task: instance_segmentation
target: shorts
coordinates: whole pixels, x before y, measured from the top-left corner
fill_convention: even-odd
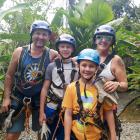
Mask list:
[[[25,112],[22,112],[18,118],[12,122],[12,127],[7,129],[7,133],[17,133],[23,131],[24,131],[25,127],[24,128],[25,116]],[[39,131],[41,127],[39,123],[39,109],[35,109],[33,110],[32,111],[32,124],[31,122],[32,126],[32,130],[35,131]],[[29,125],[30,127],[30,124]]]

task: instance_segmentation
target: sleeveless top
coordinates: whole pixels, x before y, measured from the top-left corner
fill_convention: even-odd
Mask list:
[[[27,48],[24,53],[23,58],[22,56],[21,67],[22,65],[21,72],[21,77],[16,77],[15,75],[15,79],[19,82],[16,85],[20,92],[22,92],[23,95],[29,97],[36,96],[34,95],[40,94],[42,87],[45,75],[45,70],[50,62],[49,53],[49,49],[46,49],[46,52],[45,57],[42,64],[41,68],[39,69],[42,56],[40,57],[32,57],[29,52],[29,49]]]
[[[99,76],[102,76],[108,79],[109,80],[114,80],[115,78],[116,77],[112,74],[111,69],[111,67],[112,59],[105,67],[101,73],[100,72]]]

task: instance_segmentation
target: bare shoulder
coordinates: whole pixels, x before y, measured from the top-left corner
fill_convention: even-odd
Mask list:
[[[121,57],[117,55],[116,54],[112,60],[113,64],[119,66],[117,65],[124,66],[124,63]]]
[[[22,51],[22,47],[19,47],[15,49],[13,53],[12,58],[13,59],[16,61],[18,61],[20,57]]]
[[[52,49],[50,49],[50,60],[53,61],[57,56],[58,58],[58,52]]]

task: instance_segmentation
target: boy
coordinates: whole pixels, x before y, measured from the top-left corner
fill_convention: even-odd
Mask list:
[[[65,140],[75,139],[82,140],[98,140],[102,138],[103,130],[102,123],[104,118],[103,113],[104,112],[102,111],[107,112],[112,109],[112,106],[104,103],[101,106],[98,102],[98,92],[96,88],[93,84],[93,80],[95,77],[100,61],[99,54],[97,51],[90,49],[84,49],[79,55],[77,59],[77,61],[79,65],[80,76],[81,76],[79,80],[76,82],[71,83],[67,88],[64,97],[62,105],[65,109],[64,121],[65,135]],[[115,140],[112,138],[116,136],[114,133],[110,131],[111,135],[111,140]],[[75,135],[71,135],[71,130],[72,132]],[[111,115],[108,113],[106,113],[106,115]]]
[[[49,128],[51,132],[51,134],[48,139],[52,139],[53,134],[56,128],[58,119],[59,119],[59,114],[61,107],[61,102],[63,98],[65,90],[67,85],[74,80],[77,80],[78,76],[78,72],[76,69],[75,65],[71,60],[71,58],[76,48],[76,44],[75,40],[71,35],[67,34],[62,34],[57,40],[55,45],[61,58],[62,59],[56,59],[55,62],[51,63],[48,67],[46,71],[45,81],[41,92],[40,105],[40,116],[39,120],[41,125],[42,125],[43,121],[46,121]],[[64,137],[63,127],[61,123],[57,131],[56,136],[57,140],[61,140],[65,138]],[[47,96],[47,104],[46,101],[46,94]],[[46,106],[45,104],[46,102]]]

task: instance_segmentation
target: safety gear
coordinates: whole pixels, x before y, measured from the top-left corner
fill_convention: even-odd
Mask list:
[[[75,50],[76,48],[76,42],[75,38],[68,34],[64,34],[60,35],[60,36],[57,40],[55,44],[57,51],[58,49],[58,45],[61,43],[67,43],[72,45]]]
[[[76,89],[77,99],[78,97],[77,101],[79,105],[80,108],[79,113],[75,114],[72,115],[72,119],[75,120],[79,121],[81,125],[82,124],[83,125],[83,129],[84,131],[85,129],[86,124],[87,125],[93,125],[98,128],[101,129],[102,129],[102,137],[104,136],[106,139],[103,140],[108,140],[107,136],[108,138],[106,130],[104,127],[103,120],[101,119],[100,112],[102,104],[98,102],[97,106],[97,110],[92,116],[89,111],[88,113],[84,111],[83,101],[82,100],[81,96],[80,85],[79,81],[76,81],[75,85]],[[86,121],[85,122],[86,117],[90,117],[94,119],[94,123]],[[84,136],[86,140],[86,138],[85,131],[82,132],[84,132]]]
[[[44,120],[42,125],[41,132],[41,140],[45,140],[43,139],[47,140],[49,138],[49,134],[51,134],[51,132],[45,121]]]
[[[30,32],[31,37],[32,36],[34,31],[37,29],[42,29],[48,31],[49,34],[51,34],[51,30],[49,25],[46,21],[40,20],[38,20],[32,23],[34,24],[31,25]]]
[[[116,40],[115,30],[109,25],[103,25],[101,26],[100,26],[96,29],[94,34],[93,37],[93,42],[95,42],[96,36],[102,34],[113,36],[112,45],[115,44]]]
[[[93,62],[97,64],[98,66],[100,63],[100,57],[98,51],[91,49],[87,48],[89,49],[85,49],[80,52],[77,59],[77,61],[79,64],[81,60],[88,60]]]
[[[45,69],[48,65],[50,63],[49,54],[49,50],[47,47],[44,51],[41,58],[37,58],[35,59],[30,56],[29,51],[29,47],[27,46],[25,47],[23,47],[20,57],[18,66],[17,70],[15,74],[15,81],[14,86],[19,89],[19,91],[25,95],[26,96],[30,97],[36,95],[40,92],[44,78],[43,79]],[[25,67],[27,68],[25,68],[23,72],[23,69]],[[32,64],[31,62],[32,60]]]
[[[76,68],[75,64],[71,61],[71,63],[68,63],[67,66],[67,71],[68,69],[70,70],[66,72],[64,71],[66,67],[65,68],[66,63],[65,66],[62,61],[60,59],[56,59],[55,62],[56,67],[54,68],[52,74],[53,72],[52,79],[52,83],[50,87],[49,91],[47,95],[47,103],[45,109],[46,117],[48,118],[52,118],[57,114],[57,110],[59,112],[60,107],[61,109],[61,103],[64,95],[64,91],[65,91],[67,85],[73,81],[74,81],[77,75],[75,75],[79,72],[76,69]]]

